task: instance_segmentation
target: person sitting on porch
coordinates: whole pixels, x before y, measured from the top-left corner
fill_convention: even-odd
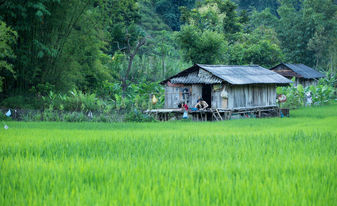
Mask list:
[[[197,105],[196,103],[195,108],[205,109],[209,106],[206,101],[205,101],[201,98],[200,98],[198,103],[197,101]]]
[[[187,111],[189,109],[187,104],[185,104],[185,102],[181,102],[178,104],[178,108],[183,108]],[[186,102],[188,103],[190,102],[188,101]]]
[[[188,100],[187,103],[187,104],[184,104],[183,103],[183,107],[184,107],[187,112],[189,108],[188,109],[188,105],[187,105],[189,102]]]
[[[197,100],[197,102],[198,104],[201,99],[202,99],[200,95]]]

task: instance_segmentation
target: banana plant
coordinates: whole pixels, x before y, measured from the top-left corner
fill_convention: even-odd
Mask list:
[[[50,91],[46,97],[44,96],[42,96],[42,99],[47,103],[48,101],[50,105],[53,105],[54,104],[57,97],[57,94],[52,91]]]

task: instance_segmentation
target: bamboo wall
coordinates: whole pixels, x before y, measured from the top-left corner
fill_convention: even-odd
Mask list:
[[[229,95],[228,99],[221,97],[221,91],[212,91],[212,102],[210,106],[212,108],[224,108],[228,109],[243,108],[248,108],[266,106],[276,106],[276,84],[262,84],[240,85],[231,85],[226,83],[222,85]],[[182,94],[174,94],[180,92],[182,88],[191,88],[191,95],[189,98],[190,101],[188,105],[190,107],[194,107],[196,103],[199,96],[202,96],[202,84],[195,84],[195,85],[183,87],[170,87],[166,86],[165,89],[166,94],[165,97],[165,108],[178,108],[178,102],[182,101]]]
[[[186,96],[185,94],[185,99],[183,98],[184,96],[182,90],[182,89],[186,88],[190,90],[193,86],[175,87],[166,86],[165,89],[165,108],[169,109],[174,108],[178,108],[178,103],[182,102],[182,101],[186,100]],[[189,102],[188,106],[191,107],[192,107],[191,98],[195,96],[195,95],[196,94],[192,95],[188,98],[190,102]],[[197,91],[197,89],[194,90]],[[193,89],[192,90],[193,92]]]
[[[275,106],[276,104],[276,85],[274,84],[252,84],[250,85],[232,85],[228,87],[229,94],[228,103],[228,108],[232,109],[235,108],[248,108],[252,107],[271,106]]]

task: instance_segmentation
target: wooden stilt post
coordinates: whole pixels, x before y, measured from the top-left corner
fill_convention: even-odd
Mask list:
[[[222,122],[223,120],[218,110],[216,108],[215,110],[220,118],[221,120]]]

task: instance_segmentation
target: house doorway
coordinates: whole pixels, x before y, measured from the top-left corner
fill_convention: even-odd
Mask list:
[[[210,109],[211,107],[211,100],[212,102],[211,95],[211,85],[209,84],[204,84],[202,88],[202,97],[204,101],[206,101],[209,106]]]

